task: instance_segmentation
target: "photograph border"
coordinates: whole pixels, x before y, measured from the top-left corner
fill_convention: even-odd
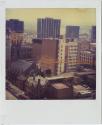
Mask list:
[[[31,100],[27,101],[23,100],[24,101],[18,100],[5,100],[5,50],[5,25],[4,20],[6,20],[5,16],[3,15],[2,16],[1,24],[2,26],[0,30],[1,35],[2,39],[2,44],[0,47],[2,48],[0,53],[1,61],[1,76],[3,77],[0,77],[2,85],[1,86],[1,100],[2,100],[1,104],[3,107],[2,111],[3,109],[6,119],[5,123],[79,123],[100,123],[101,121],[101,67],[101,18],[101,1],[99,0],[85,0],[87,1],[79,0],[67,0],[69,1],[63,0],[54,0],[48,1],[50,0],[43,0],[42,4],[40,0],[34,1],[36,0],[21,0],[10,0],[12,1],[7,0],[6,3],[6,8],[64,8],[96,8],[96,44],[97,42],[96,49],[96,61],[96,82],[97,80],[96,85],[97,85],[96,90],[96,100],[77,100],[79,101],[73,100],[63,100],[61,101],[59,100],[55,101],[43,100],[36,101],[38,100]],[[5,15],[5,10],[2,10],[3,14]]]

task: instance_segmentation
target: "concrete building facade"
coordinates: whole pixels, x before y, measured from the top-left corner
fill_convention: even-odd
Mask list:
[[[39,39],[34,39],[33,42],[33,59],[35,62],[35,63],[39,64],[39,65],[43,71],[48,70],[48,69],[51,70],[52,74],[59,74],[63,72],[64,72],[64,67],[65,63],[64,65],[65,59],[65,41],[62,39],[41,39],[43,40]]]
[[[51,70],[52,74],[56,74],[57,72],[58,58],[58,48],[59,40],[55,39],[57,40],[53,39],[54,40],[48,39],[44,39],[42,42],[41,57],[39,61],[40,65],[41,65],[41,69],[44,70],[49,70],[47,69]]]
[[[66,72],[70,71],[75,70],[78,62],[78,42],[68,42],[67,44],[66,42],[65,51],[65,63],[66,61],[65,66],[65,70]]]
[[[61,39],[59,40],[58,53],[58,65],[57,74],[63,73],[65,71],[64,66],[65,68],[65,48],[66,42],[65,44],[65,39]]]
[[[95,66],[96,64],[96,58],[95,54],[90,51],[81,51],[80,54],[80,64],[85,65]]]

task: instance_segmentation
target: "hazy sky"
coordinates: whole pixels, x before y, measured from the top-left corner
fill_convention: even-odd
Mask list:
[[[75,25],[84,26],[85,28],[82,32],[86,30],[86,33],[88,28],[85,26],[89,26],[96,25],[96,9],[92,8],[72,8],[74,9],[68,8],[45,8],[47,9],[43,8],[44,9],[40,8],[36,8],[32,9],[26,8],[19,9],[21,8],[15,9],[11,8],[13,9],[6,9],[6,19],[19,19],[23,21],[24,21],[25,25],[25,30],[36,32],[37,24],[36,26],[37,22],[37,18],[42,18],[49,17],[54,18],[61,19],[61,33],[64,34],[65,30],[65,26],[68,25]]]

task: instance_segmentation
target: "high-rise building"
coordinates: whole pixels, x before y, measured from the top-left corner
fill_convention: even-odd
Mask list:
[[[47,18],[39,18],[37,21],[37,38],[59,38],[60,36],[60,27],[61,21],[59,19]]]
[[[65,71],[64,67],[65,69],[65,47],[66,43],[65,39],[59,39],[58,52],[58,65],[57,74],[60,74],[64,72]]]
[[[42,70],[46,70],[50,69],[52,74],[57,74],[57,68],[58,54],[58,48],[59,40],[54,40],[56,39],[52,40],[48,39],[44,39],[42,43],[42,47],[41,56],[40,62],[42,69]]]
[[[10,30],[10,31],[19,33],[23,33],[24,31],[24,22],[17,19],[9,19],[11,20],[7,20],[6,23],[6,31]]]
[[[32,44],[33,50],[33,55],[32,53],[34,61],[37,64],[38,63],[43,71],[45,71],[49,69],[50,70],[52,74],[59,74],[64,72],[64,67],[65,63],[64,65],[65,57],[65,40],[63,39],[53,39],[47,38],[49,39],[33,39],[33,46]]]
[[[92,42],[96,42],[96,26],[92,26],[91,33],[91,40]]]
[[[66,39],[71,41],[72,40],[73,42],[73,39],[79,39],[79,34],[80,26],[66,26]]]
[[[57,39],[41,39],[43,40],[39,39],[34,39],[33,42],[33,58],[35,62],[35,63],[40,65],[41,69],[42,70],[46,72],[48,70],[50,70],[52,74],[57,74],[57,70],[58,58],[58,48],[59,40]]]

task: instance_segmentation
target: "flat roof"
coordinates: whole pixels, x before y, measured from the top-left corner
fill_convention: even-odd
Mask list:
[[[81,85],[73,85],[73,88],[74,92],[81,92],[79,93],[83,94],[92,93],[90,92],[92,91],[87,88]]]
[[[62,83],[56,83],[51,85],[53,86],[53,87],[57,89],[61,89],[70,88],[68,86]]]
[[[32,61],[20,60],[13,62],[11,66],[11,69],[14,70],[14,69],[18,71],[20,70],[24,72],[25,71],[34,63]]]
[[[74,76],[71,75],[69,76],[56,76],[50,77],[46,77],[47,80],[52,80],[63,79],[72,78]]]
[[[85,71],[83,72],[78,72],[75,74],[80,75],[95,75],[97,73],[93,71]]]

